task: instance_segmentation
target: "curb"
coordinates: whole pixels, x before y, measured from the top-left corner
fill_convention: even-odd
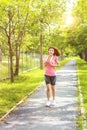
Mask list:
[[[21,100],[14,106],[3,116],[0,118],[0,122],[5,122],[6,124],[6,117],[7,119],[9,115],[18,107],[23,103],[24,103],[25,100],[31,95],[35,92],[39,90],[40,87],[44,86],[44,82],[43,82],[32,91],[28,94]]]

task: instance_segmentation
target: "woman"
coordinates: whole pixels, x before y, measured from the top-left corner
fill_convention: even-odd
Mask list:
[[[48,52],[48,56],[44,63],[45,67],[46,67],[45,72],[45,81],[47,88],[46,90],[47,100],[46,106],[54,105],[55,106],[56,105],[55,98],[55,92],[56,94],[55,90],[56,76],[56,71],[55,67],[59,66],[60,64],[58,60],[58,56],[60,55],[58,51],[55,47],[49,47]],[[51,104],[50,102],[50,95],[52,90],[52,92],[53,100]]]

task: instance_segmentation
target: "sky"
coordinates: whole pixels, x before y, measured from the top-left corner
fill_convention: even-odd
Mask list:
[[[68,1],[66,7],[67,5],[67,9],[68,11],[72,9],[73,3],[77,2],[77,0],[70,0]]]
[[[64,12],[63,17],[65,25],[65,26],[69,26],[73,24],[74,22],[74,17],[72,15],[73,3],[76,3],[78,1],[76,0],[67,0],[67,6],[66,4],[67,8],[66,12]]]

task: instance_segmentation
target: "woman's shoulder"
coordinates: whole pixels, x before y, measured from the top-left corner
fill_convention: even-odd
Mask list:
[[[57,60],[58,58],[58,56],[54,55],[54,59]]]

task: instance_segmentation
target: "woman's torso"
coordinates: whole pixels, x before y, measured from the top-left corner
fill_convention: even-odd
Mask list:
[[[50,61],[52,64],[55,64],[58,58],[56,57],[58,56],[54,56],[50,59],[51,60],[47,59],[46,64],[45,75],[51,76],[55,76],[56,75],[56,71],[54,66],[50,65]]]

